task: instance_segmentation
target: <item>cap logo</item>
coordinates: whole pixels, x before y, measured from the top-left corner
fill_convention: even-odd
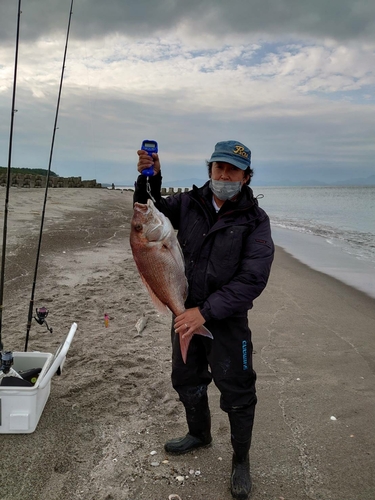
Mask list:
[[[245,158],[248,158],[248,153],[246,153],[243,146],[237,145],[236,145],[234,150],[233,151],[234,154],[236,154],[240,155]]]

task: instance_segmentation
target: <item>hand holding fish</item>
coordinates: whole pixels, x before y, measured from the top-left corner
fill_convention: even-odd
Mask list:
[[[154,175],[160,172],[160,163],[159,158],[157,153],[153,153],[151,158],[146,151],[142,150],[138,150],[137,153],[139,157],[137,168],[140,173],[145,169],[150,168],[152,165],[154,170]]]
[[[175,318],[174,325],[175,331],[183,338],[190,335],[205,323],[205,320],[201,314],[199,308],[195,306],[195,308],[188,309],[186,310]]]

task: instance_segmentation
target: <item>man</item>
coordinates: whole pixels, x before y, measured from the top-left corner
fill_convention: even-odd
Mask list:
[[[236,500],[245,500],[250,496],[251,484],[249,457],[255,407],[257,401],[255,387],[256,375],[252,366],[252,345],[247,313],[267,284],[274,253],[268,216],[259,206],[249,186],[252,175],[250,150],[238,141],[223,141],[216,144],[215,149],[208,163],[209,180],[200,188],[193,186],[191,191],[162,198],[160,193],[162,180],[158,155],[154,153],[152,159],[145,151],[139,150],[138,172],[153,165],[154,173],[153,177],[139,176],[135,186],[134,201],[145,203],[150,190],[157,208],[169,218],[174,228],[178,230],[178,237],[185,259],[185,271],[189,286],[185,312],[175,318],[172,330],[172,384],[185,408],[188,430],[186,436],[168,441],[164,449],[169,453],[181,454],[211,444],[211,423],[206,386],[213,380],[221,393],[220,406],[229,416],[233,452],[231,482],[231,493]],[[180,335],[192,332],[203,324],[213,334],[213,340],[194,334],[189,347],[186,364],[182,361],[179,344]]]

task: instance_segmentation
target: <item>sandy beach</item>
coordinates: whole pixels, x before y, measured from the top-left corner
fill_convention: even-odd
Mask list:
[[[48,195],[46,216],[34,306],[49,308],[48,323],[53,329],[52,334],[33,320],[28,350],[54,352],[66,336],[73,321],[79,326],[61,375],[53,378],[50,396],[34,434],[0,434],[0,500],[168,500],[173,493],[183,500],[230,500],[229,482],[231,451],[228,418],[220,409],[218,390],[212,384],[209,393],[213,422],[213,447],[178,457],[166,455],[162,446],[168,438],[184,435],[186,431],[184,412],[170,384],[171,351],[169,341],[170,317],[160,315],[152,305],[137,273],[129,245],[130,222],[132,215],[132,193],[102,189],[50,189]],[[268,286],[249,313],[249,321],[253,334],[255,368],[258,375],[258,402],[251,453],[253,484],[252,500],[373,500],[375,496],[374,462],[375,458],[375,300],[335,279],[311,269],[278,248]],[[5,350],[23,351],[37,245],[44,190],[11,188],[10,192],[7,253],[2,336]],[[0,189],[0,226],[2,232],[5,188]],[[109,314],[109,327],[104,324],[104,313]],[[141,321],[144,327],[141,332],[135,326]]]

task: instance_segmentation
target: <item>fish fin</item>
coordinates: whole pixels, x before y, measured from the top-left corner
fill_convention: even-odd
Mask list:
[[[169,308],[162,302],[160,300],[153,291],[141,273],[140,274],[141,278],[149,294],[154,306],[160,313],[165,314],[169,314],[170,312]]]
[[[179,336],[180,348],[182,358],[184,363],[186,364],[188,348],[189,348],[190,342],[192,338],[193,334],[191,334],[187,336],[186,335],[184,336],[180,334]]]
[[[193,335],[201,335],[206,337],[212,339],[214,338],[212,334],[206,327],[202,326],[201,326],[192,333],[194,334],[184,335],[180,335],[179,339],[180,343],[180,349],[182,358],[184,363],[186,364],[188,349]]]
[[[214,338],[212,334],[207,328],[202,325],[201,327],[200,327],[192,333],[195,335],[195,334],[204,336],[209,338],[212,339]]]

